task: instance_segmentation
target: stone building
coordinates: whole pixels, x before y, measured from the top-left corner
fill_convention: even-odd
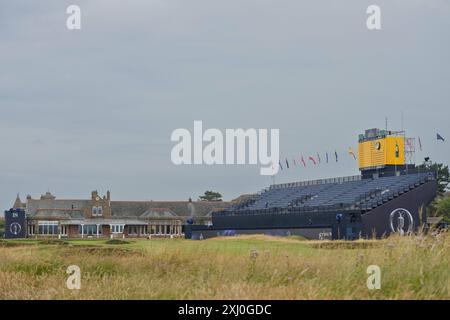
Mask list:
[[[185,223],[210,223],[212,212],[229,206],[231,202],[211,201],[112,201],[109,190],[104,196],[100,196],[97,191],[92,191],[90,199],[58,199],[48,191],[38,199],[27,196],[26,201],[22,202],[18,194],[12,209],[24,209],[26,214],[26,222],[27,238],[39,237],[72,238],[107,238],[170,237],[183,237]]]

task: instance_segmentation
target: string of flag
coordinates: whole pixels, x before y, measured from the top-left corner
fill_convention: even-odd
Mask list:
[[[305,155],[301,153],[299,158],[293,157],[280,157],[279,165],[279,169],[284,170],[289,169],[293,166],[299,166],[301,165],[306,168],[308,165],[308,163],[313,166],[316,166],[322,164],[327,164],[331,162],[338,163],[340,160],[337,149],[330,153],[328,151],[324,154],[322,153],[325,157],[321,159],[321,154],[317,152],[313,155]],[[348,155],[352,160],[356,161],[358,158],[354,151],[352,147],[348,147],[347,152]],[[439,141],[445,142],[445,138],[441,135],[438,132],[436,136],[438,142]],[[417,138],[418,143],[418,147],[421,152],[423,148],[422,142],[420,137]],[[407,138],[406,143],[409,144],[411,143]],[[292,159],[290,163],[288,159]]]
[[[332,153],[325,152],[325,157],[323,162],[319,151],[315,155],[306,155],[300,154],[299,158],[292,157],[290,161],[288,157],[281,157],[279,163],[279,168],[282,170],[290,169],[292,166],[300,166],[307,167],[309,161],[310,165],[316,166],[323,163],[327,164],[331,162],[339,162],[339,158],[337,150]],[[357,159],[356,155],[351,147],[349,147],[348,152],[352,157],[355,161]],[[333,155],[334,157],[333,159],[329,156]]]

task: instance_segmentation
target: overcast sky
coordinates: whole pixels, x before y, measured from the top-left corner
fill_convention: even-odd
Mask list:
[[[40,1],[2,0],[0,4],[0,206],[4,210],[11,206],[18,191],[24,199],[27,194],[37,197],[48,190],[60,198],[86,198],[94,188],[103,194],[109,188],[115,200],[184,200],[210,189],[221,192],[227,200],[242,193],[255,192],[269,185],[271,178],[259,176],[259,166],[174,166],[170,159],[172,131],[177,128],[193,129],[193,120],[202,120],[206,128],[280,128],[280,155],[289,157],[337,151],[341,154],[339,163],[281,171],[276,177],[276,182],[282,182],[357,174],[357,164],[345,152],[349,146],[357,147],[357,135],[370,127],[384,127],[387,115],[390,129],[400,129],[402,111],[408,136],[421,137],[424,150],[416,155],[417,160],[429,155],[434,161],[449,163],[450,144],[436,142],[436,131],[450,140],[450,0],[339,1],[259,0],[152,0]],[[66,7],[71,4],[80,5],[82,12],[82,30],[70,31],[66,28]],[[371,3],[381,6],[382,31],[369,31],[366,27],[366,9]]]

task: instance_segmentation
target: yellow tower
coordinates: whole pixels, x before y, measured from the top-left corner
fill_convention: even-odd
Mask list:
[[[373,169],[379,169],[391,166],[405,166],[405,136],[400,133],[385,130],[373,129],[365,130],[365,134],[359,135],[358,154],[359,164],[359,168],[361,171]]]

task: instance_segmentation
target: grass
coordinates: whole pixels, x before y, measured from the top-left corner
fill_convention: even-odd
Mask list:
[[[108,240],[69,240],[65,241],[9,240],[0,242],[0,299],[450,299],[450,233],[445,233],[437,236],[425,236],[395,237],[377,241],[329,242],[307,241],[297,238],[282,238],[259,236],[250,236],[235,238],[221,238],[199,241],[176,239],[128,240],[124,243],[108,244]],[[380,266],[382,273],[381,290],[368,290],[366,285],[367,277],[366,268],[374,264]],[[67,275],[66,270],[69,265],[78,265],[81,270],[81,290],[69,290],[66,286]]]

